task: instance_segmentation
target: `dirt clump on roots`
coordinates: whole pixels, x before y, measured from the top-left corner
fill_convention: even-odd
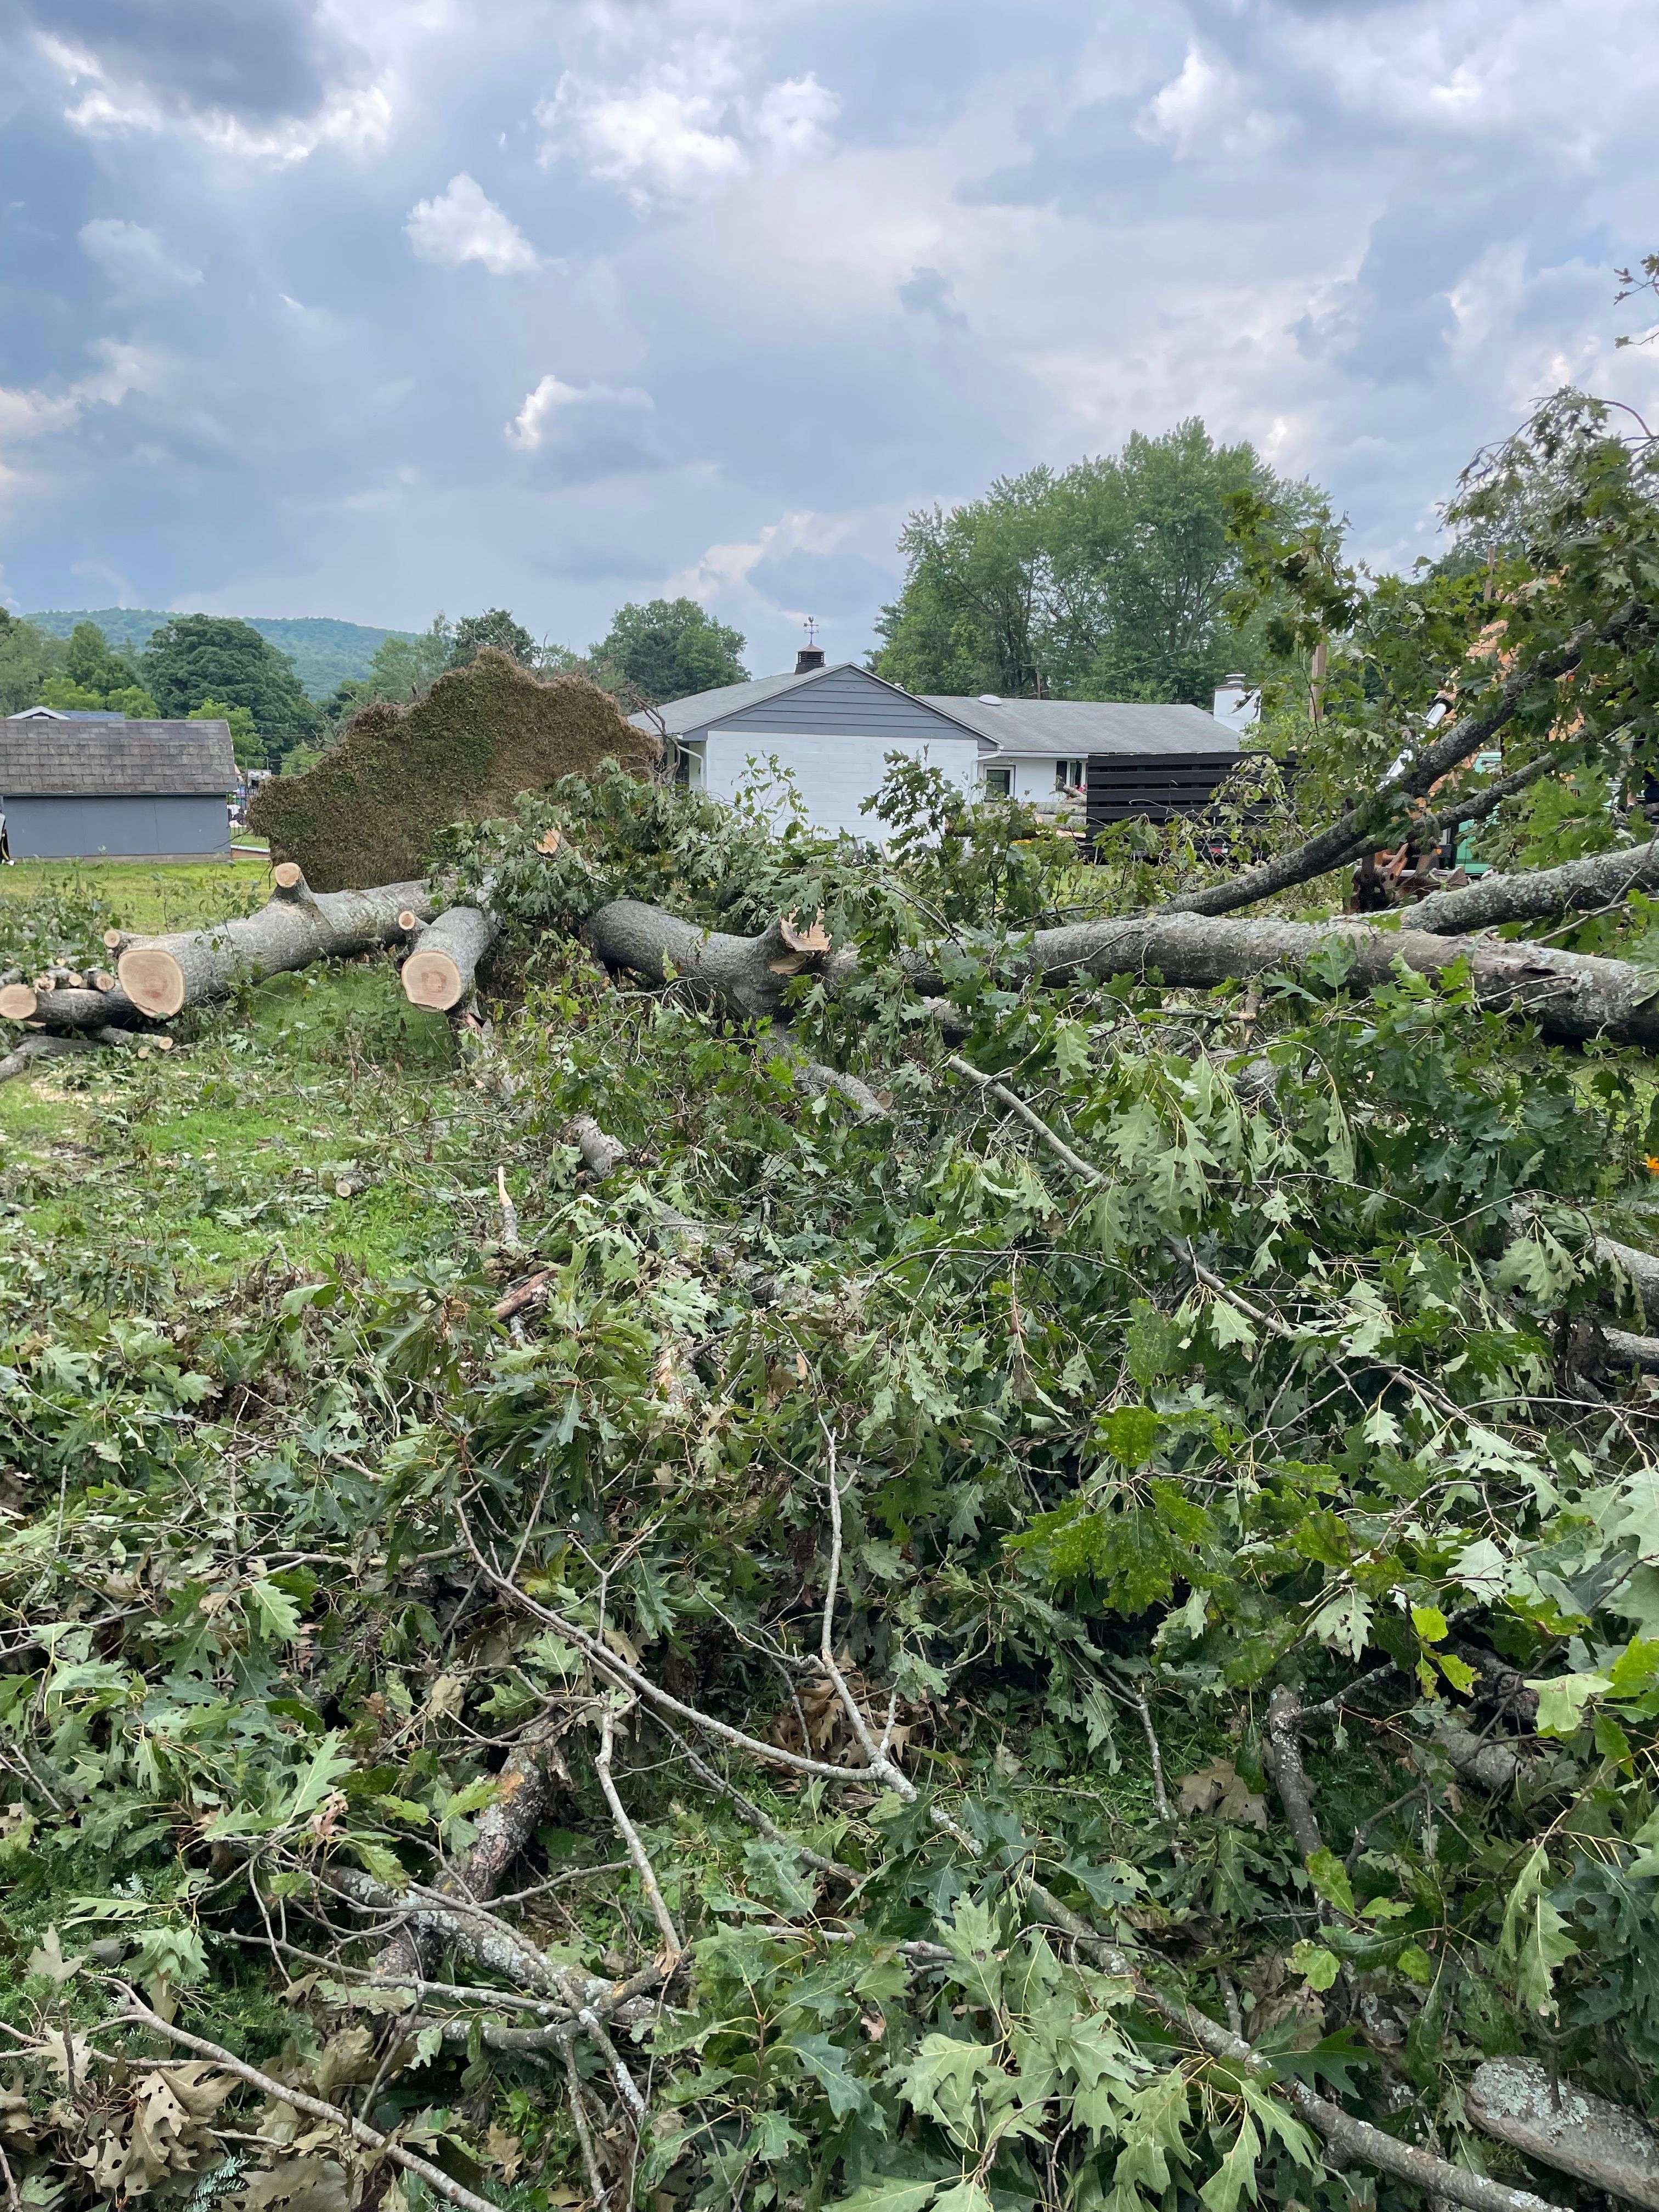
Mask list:
[[[485,649],[470,665],[442,674],[423,696],[406,705],[373,702],[351,720],[337,746],[302,776],[276,778],[262,786],[249,806],[249,828],[270,841],[274,859],[295,860],[313,890],[351,889],[414,878],[425,872],[436,834],[453,822],[510,814],[519,793],[548,787],[566,775],[590,774],[608,758],[641,777],[649,775],[661,757],[658,737],[631,726],[608,695],[580,677],[540,679],[497,649]]]

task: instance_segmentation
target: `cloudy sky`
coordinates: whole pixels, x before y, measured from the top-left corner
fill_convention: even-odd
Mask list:
[[[999,473],[1098,452],[1192,414],[1329,487],[1373,558],[1399,562],[1434,543],[1435,509],[1468,453],[1563,380],[1659,404],[1659,352],[1613,348],[1643,317],[1613,305],[1613,267],[1659,247],[1659,49],[1650,0],[0,0],[0,597],[15,609],[114,605],[343,617],[404,627],[504,603],[539,635],[584,647],[621,600],[686,591],[746,632],[757,671],[787,665],[810,611],[835,658],[860,654],[897,576],[893,540],[908,508],[972,495]]]

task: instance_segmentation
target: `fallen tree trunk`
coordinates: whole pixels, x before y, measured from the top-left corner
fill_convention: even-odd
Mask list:
[[[1468,2114],[1485,2133],[1597,2189],[1659,2212],[1659,2140],[1648,2123],[1634,2112],[1566,2082],[1554,2082],[1546,2067],[1525,2059],[1507,2057],[1486,2061],[1477,2068],[1465,2095]]]
[[[1015,969],[1049,983],[1158,972],[1166,982],[1201,987],[1298,967],[1321,950],[1340,943],[1351,955],[1350,982],[1366,988],[1392,981],[1396,961],[1419,974],[1438,975],[1465,959],[1482,1006],[1531,1016],[1551,1036],[1577,1039],[1599,1036],[1651,1049],[1659,1045],[1659,1013],[1651,976],[1628,963],[1530,944],[1440,936],[1413,929],[1383,930],[1345,921],[1313,924],[1164,914],[1042,930],[1012,955]],[[922,973],[915,978],[923,988],[939,989],[943,978]]]
[[[276,883],[270,899],[258,913],[194,931],[139,939],[121,937],[118,970],[120,985],[134,1005],[152,1018],[166,1018],[184,1007],[225,997],[240,978],[257,980],[327,958],[350,956],[393,941],[401,934],[398,916],[407,909],[425,919],[435,912],[435,902],[424,883],[401,883],[366,890],[312,894],[294,864],[285,862],[274,871]]]
[[[1591,1038],[1659,1048],[1659,1013],[1650,976],[1629,963],[1524,943],[1447,937],[1411,929],[1385,930],[1344,920],[1319,924],[1164,913],[1046,929],[1011,947],[1009,964],[1014,972],[1053,984],[1156,972],[1170,983],[1203,987],[1297,967],[1335,942],[1347,949],[1352,983],[1365,988],[1392,981],[1397,961],[1419,974],[1437,975],[1466,959],[1482,1005],[1530,1016],[1553,1037]],[[702,1001],[747,1018],[778,1017],[788,975],[811,971],[834,994],[858,969],[857,955],[815,947],[802,954],[789,946],[779,921],[754,939],[704,931],[659,908],[625,899],[601,907],[586,924],[589,942],[607,967],[628,969],[660,985],[674,981]],[[911,983],[925,994],[942,993],[945,981],[923,954],[909,963]]]
[[[471,906],[449,907],[422,931],[402,969],[403,988],[411,1006],[446,1012],[459,1004],[472,987],[477,966],[499,933],[500,922],[488,909]]]
[[[1546,919],[1566,913],[1598,911],[1619,903],[1631,890],[1659,890],[1659,840],[1658,836],[1643,847],[1589,856],[1554,868],[1512,875],[1492,872],[1458,889],[1432,892],[1410,912],[1410,927],[1432,933],[1466,933],[1510,921]]]

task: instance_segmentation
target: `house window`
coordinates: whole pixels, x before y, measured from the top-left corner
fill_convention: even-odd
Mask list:
[[[1086,761],[1078,758],[1062,759],[1056,761],[1054,787],[1056,792],[1079,791],[1085,787],[1086,781]]]
[[[986,794],[988,799],[1008,799],[1012,797],[1013,773],[1011,768],[988,768],[984,772],[984,783]]]

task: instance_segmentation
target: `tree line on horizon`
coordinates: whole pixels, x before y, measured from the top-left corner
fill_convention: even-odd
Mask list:
[[[1155,437],[1135,432],[1117,453],[995,479],[981,497],[912,512],[898,540],[905,571],[897,597],[881,610],[868,667],[912,693],[1208,703],[1227,674],[1274,678],[1307,698],[1310,653],[1287,655],[1274,641],[1273,609],[1246,577],[1245,542],[1264,526],[1334,558],[1344,527],[1317,485],[1278,473],[1248,441],[1220,445],[1196,416]],[[625,605],[586,653],[535,635],[510,610],[495,607],[453,623],[441,611],[422,633],[387,635],[362,676],[347,679],[320,703],[307,698],[289,656],[241,620],[197,613],[173,617],[139,651],[117,647],[90,621],[62,641],[19,617],[0,620],[0,713],[37,702],[169,716],[221,714],[232,721],[239,763],[303,772],[371,701],[407,702],[489,646],[543,675],[579,674],[609,691],[628,712],[748,678],[744,635],[684,596]]]

